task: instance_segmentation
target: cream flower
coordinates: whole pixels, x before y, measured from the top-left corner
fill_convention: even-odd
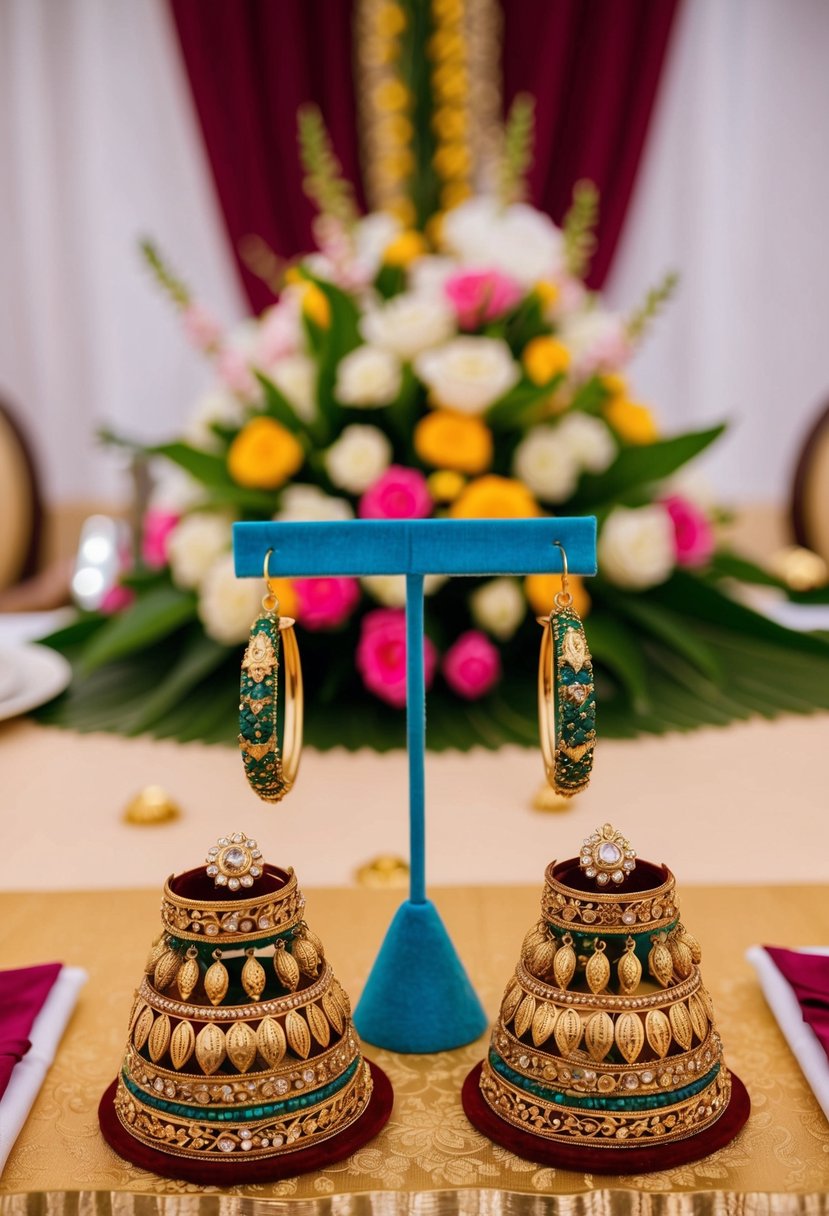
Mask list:
[[[418,295],[445,300],[444,290],[446,281],[458,271],[458,263],[452,258],[433,255],[426,255],[415,260],[409,268],[408,277],[409,289]]]
[[[261,586],[256,579],[240,579],[235,577],[233,554],[227,553],[216,559],[205,575],[199,596],[198,614],[207,634],[216,641],[228,645],[240,644],[248,638],[251,624],[260,610]]]
[[[378,602],[386,607],[404,607],[406,602],[406,580],[404,575],[370,575],[362,577],[360,581],[368,593]],[[432,595],[448,580],[448,576],[432,574],[424,576],[424,595]]]
[[[580,469],[594,473],[602,472],[614,461],[617,451],[617,446],[608,428],[603,421],[598,418],[579,411],[573,411],[564,416],[555,431],[559,442],[568,450]]]
[[[399,394],[402,381],[400,360],[392,353],[377,346],[363,345],[352,351],[342,359],[337,368],[335,395],[341,403],[363,408],[379,407],[391,403]]]
[[[596,372],[618,370],[628,362],[632,354],[632,346],[627,336],[624,318],[594,307],[583,311],[569,314],[563,318],[558,336],[571,352],[573,375],[584,378]]]
[[[539,426],[528,431],[516,449],[513,459],[513,472],[537,497],[545,501],[560,502],[568,498],[575,489],[579,474],[579,465],[571,451],[560,439],[557,428],[550,426]]]
[[[396,354],[403,360],[411,360],[419,353],[446,341],[455,331],[454,314],[448,303],[431,297],[414,293],[401,293],[383,304],[368,311],[361,321],[359,326],[361,334],[366,341]]]
[[[207,450],[215,450],[221,442],[211,428],[213,424],[221,424],[230,427],[237,427],[241,425],[244,415],[244,408],[236,396],[220,389],[214,389],[202,395],[198,400],[195,408],[187,422],[184,432],[185,439],[190,443]]]
[[[498,639],[504,641],[511,638],[522,621],[526,612],[526,600],[517,582],[510,578],[498,578],[485,583],[474,591],[470,597],[470,608],[474,622]]]
[[[151,508],[181,515],[193,508],[205,498],[205,486],[178,466],[161,458],[151,464],[153,482],[148,504]]]
[[[528,288],[540,279],[555,277],[563,267],[564,254],[562,233],[547,215],[521,202],[503,208],[495,198],[479,196],[449,211],[444,218],[442,230],[444,245],[465,264],[476,268],[501,271]]]
[[[170,533],[167,544],[168,558],[173,580],[181,588],[194,588],[199,587],[215,560],[231,545],[231,517],[224,514],[197,512],[183,518]]]
[[[662,506],[654,504],[636,509],[617,507],[610,513],[600,531],[597,550],[599,572],[617,586],[639,590],[665,582],[673,569],[675,552],[673,522]]]
[[[282,492],[280,509],[273,518],[285,522],[315,522],[342,521],[352,519],[354,514],[352,506],[346,499],[330,496],[313,484],[295,483],[288,486]]]
[[[390,463],[392,455],[392,447],[387,437],[375,426],[353,424],[346,427],[324,455],[325,467],[333,483],[353,494],[360,494],[373,484]]]
[[[499,339],[464,335],[436,349],[421,354],[414,362],[415,372],[431,391],[435,403],[461,413],[480,414],[516,384],[520,377],[520,371],[506,343]]]
[[[378,211],[365,216],[355,226],[353,234],[356,260],[361,272],[367,281],[374,279],[381,266],[384,252],[388,246],[402,230],[402,224],[397,218],[388,212]]]
[[[317,389],[317,370],[314,361],[306,355],[294,354],[279,359],[267,369],[267,375],[287,400],[302,421],[309,422],[313,420],[317,411],[316,393]]]

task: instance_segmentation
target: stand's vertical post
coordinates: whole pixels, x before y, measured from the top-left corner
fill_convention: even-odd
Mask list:
[[[410,831],[410,901],[421,905],[426,902],[425,852],[425,730],[426,714],[424,660],[424,575],[406,574],[407,714],[407,743],[409,767]]]

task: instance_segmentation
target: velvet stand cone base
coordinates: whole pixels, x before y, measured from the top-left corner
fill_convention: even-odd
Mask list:
[[[715,1124],[698,1134],[672,1143],[653,1142],[645,1146],[633,1148],[596,1148],[584,1145],[556,1143],[517,1128],[499,1117],[484,1101],[479,1085],[482,1063],[478,1063],[467,1076],[462,1089],[462,1104],[467,1117],[474,1127],[492,1141],[522,1158],[543,1165],[592,1174],[643,1174],[667,1169],[702,1159],[731,1142],[744,1127],[750,1112],[750,1100],[744,1085],[735,1074],[731,1073],[732,1089],[729,1104]]]
[[[328,1165],[346,1158],[366,1144],[380,1132],[390,1118],[393,1102],[393,1090],[387,1075],[371,1061],[367,1061],[373,1080],[373,1091],[368,1106],[359,1118],[344,1131],[317,1145],[258,1160],[245,1159],[241,1154],[232,1160],[191,1159],[171,1156],[146,1146],[127,1132],[116,1115],[114,1104],[117,1081],[112,1082],[103,1095],[98,1110],[100,1128],[105,1139],[118,1155],[143,1169],[162,1176],[208,1186],[232,1186],[279,1180],[325,1169]]]

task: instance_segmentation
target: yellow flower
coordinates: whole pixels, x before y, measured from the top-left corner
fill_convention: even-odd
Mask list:
[[[392,37],[401,33],[406,28],[406,18],[402,6],[398,4],[389,2],[381,5],[375,15],[375,26],[378,34],[384,37]]]
[[[439,30],[428,41],[427,48],[429,56],[434,60],[456,59],[462,61],[465,53],[465,48],[463,39],[459,31]]]
[[[299,269],[298,265],[290,265],[285,269],[283,278],[286,285],[296,285],[305,282],[304,277]]]
[[[603,373],[600,378],[601,383],[611,397],[626,397],[628,388],[625,377],[617,373]]]
[[[450,102],[465,103],[469,93],[469,79],[466,70],[461,66],[451,63],[447,63],[436,68],[432,75],[432,85],[434,92],[441,103]]]
[[[279,577],[270,579],[269,589],[278,599],[280,615],[296,618],[298,605],[298,599],[293,581],[287,578]]]
[[[249,488],[276,489],[297,472],[304,460],[304,450],[293,434],[278,422],[268,417],[257,417],[248,422],[234,439],[230,447],[227,458],[228,470],[235,483]]]
[[[487,475],[468,484],[450,510],[452,516],[458,518],[520,518],[537,516],[540,510],[529,490],[519,481],[495,475]]]
[[[457,181],[446,184],[442,189],[440,196],[441,207],[444,211],[452,209],[465,201],[471,196],[472,192],[471,188],[468,182],[464,181]]]
[[[556,375],[566,371],[570,363],[570,353],[566,346],[556,338],[549,336],[540,336],[531,340],[524,349],[521,360],[528,378],[536,385],[548,384]]]
[[[539,280],[534,286],[534,291],[541,304],[542,308],[546,310],[557,302],[560,294],[559,286],[554,282],[547,280]]]
[[[399,219],[402,224],[410,225],[416,222],[416,209],[410,198],[401,196],[393,200],[388,206],[388,210]]]
[[[524,590],[532,611],[537,615],[547,616],[553,607],[555,595],[561,591],[561,579],[559,574],[529,574],[524,581]],[[590,610],[591,600],[581,577],[570,575],[568,588],[573,598],[573,606],[580,616],[585,617]]]
[[[378,110],[382,112],[401,110],[405,110],[409,102],[409,92],[400,80],[391,78],[382,82],[375,88],[373,100]]]
[[[416,426],[414,434],[414,447],[419,457],[428,464],[469,474],[478,474],[488,468],[492,460],[493,442],[490,430],[479,418],[439,408],[422,418]]]
[[[436,211],[429,219],[426,223],[426,234],[433,248],[440,249],[442,245],[443,226],[445,215],[443,211]]]
[[[413,138],[414,129],[411,120],[402,113],[388,113],[378,117],[377,127],[378,133],[384,139],[393,143],[408,144]]]
[[[329,301],[324,292],[314,283],[309,282],[305,288],[302,299],[302,311],[307,318],[320,328],[325,329],[329,327],[331,318]]]
[[[612,428],[623,441],[633,444],[650,444],[660,437],[653,414],[647,406],[631,401],[624,397],[616,397],[604,406],[604,416]]]
[[[465,176],[471,169],[471,159],[468,147],[462,142],[447,143],[438,148],[433,157],[433,163],[438,174],[444,178],[451,178]]]
[[[427,486],[432,497],[436,502],[447,503],[454,501],[461,493],[466,483],[464,477],[459,473],[453,470],[444,469],[432,473],[427,479]]]
[[[398,267],[405,267],[427,252],[427,244],[423,235],[418,231],[410,229],[398,235],[385,249],[383,253],[383,261],[386,265]]]
[[[464,138],[468,131],[468,114],[464,108],[457,106],[442,106],[433,113],[432,120],[432,127],[440,139],[447,140],[455,140]]]

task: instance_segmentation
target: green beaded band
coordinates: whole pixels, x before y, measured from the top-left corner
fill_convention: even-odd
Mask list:
[[[238,741],[248,782],[258,796],[267,801],[277,801],[285,790],[277,732],[277,675],[280,651],[280,634],[278,617],[267,611],[254,620],[242,665],[240,688]]]
[[[552,677],[555,720],[555,733],[552,782],[556,791],[568,796],[586,789],[591,774],[596,736],[595,725],[596,706],[592,663],[581,619],[572,607],[566,606],[553,612],[548,620],[552,635]]]

